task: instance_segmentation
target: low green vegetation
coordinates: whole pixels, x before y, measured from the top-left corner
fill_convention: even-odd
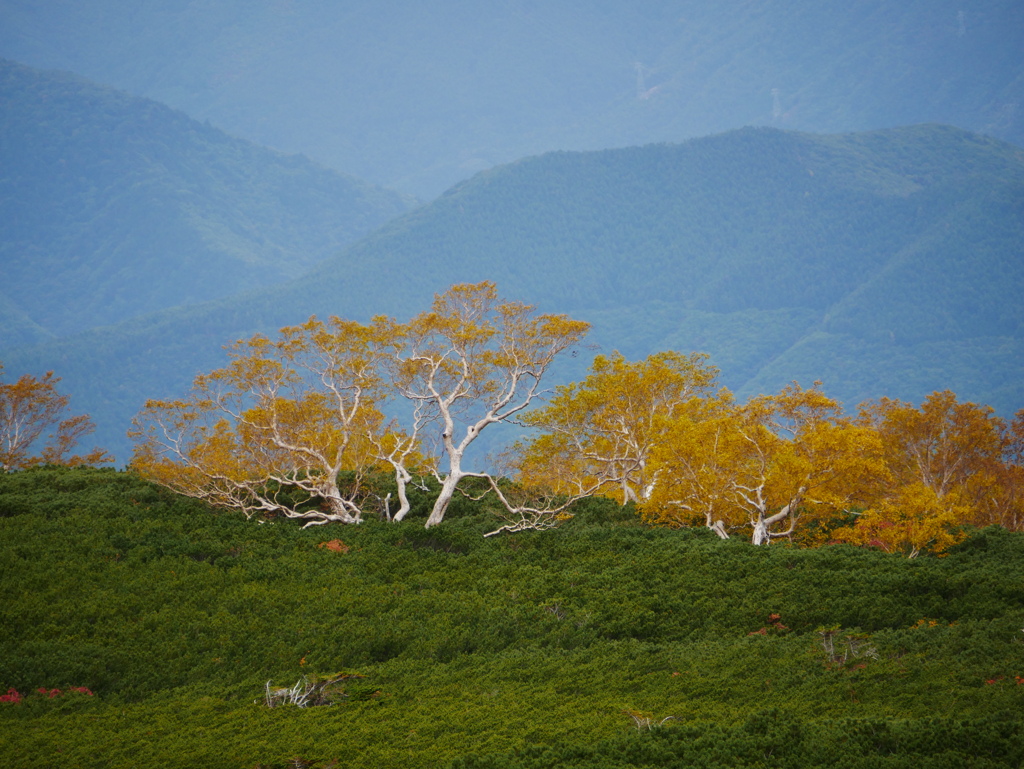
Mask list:
[[[6,766],[161,767],[381,766],[424,767],[915,766],[1017,766],[1024,758],[1024,580],[1024,537],[995,528],[978,531],[943,557],[907,559],[841,545],[808,550],[718,540],[711,532],[644,528],[631,508],[596,498],[581,503],[574,518],[555,531],[483,539],[494,521],[485,504],[457,500],[442,527],[423,529],[430,496],[417,497],[407,522],[303,528],[284,520],[259,523],[206,507],[115,470],[42,468],[0,475],[0,694],[0,744]],[[267,681],[273,689],[323,684],[323,707],[267,706]]]

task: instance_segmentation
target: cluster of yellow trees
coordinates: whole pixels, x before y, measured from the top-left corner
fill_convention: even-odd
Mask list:
[[[913,556],[924,550],[941,551],[957,540],[963,525],[997,524],[1020,531],[1024,518],[1024,409],[1008,425],[989,408],[958,401],[951,391],[932,393],[920,407],[887,398],[861,405],[857,416],[850,416],[816,384],[808,390],[794,384],[773,395],[761,395],[741,405],[727,389],[714,389],[717,373],[704,356],[664,352],[634,363],[617,356],[597,358],[585,381],[559,388],[546,406],[525,417],[541,434],[516,448],[522,481],[533,485],[577,486],[580,478],[598,479],[604,492],[637,503],[645,521],[661,526],[708,526],[725,538],[730,531],[747,530],[757,545],[781,536],[809,544],[837,541],[872,545]]]
[[[458,284],[436,298],[430,310],[403,324],[381,316],[366,325],[334,318],[283,329],[276,342],[260,335],[232,346],[229,366],[197,378],[190,395],[175,401],[150,401],[135,421],[135,470],[178,491],[253,515],[280,514],[314,524],[358,522],[370,507],[397,521],[410,510],[407,489],[432,474],[439,490],[426,526],[440,524],[451,500],[473,478],[498,500],[503,524],[496,532],[555,526],[575,499],[599,493],[637,504],[644,520],[657,525],[711,527],[722,537],[748,530],[755,545],[781,537],[804,543],[840,541],[875,545],[911,555],[951,545],[963,524],[997,524],[1019,530],[1024,519],[1024,409],[1008,426],[988,408],[959,402],[951,392],[935,393],[919,407],[888,399],[865,405],[851,417],[819,388],[792,387],[742,403],[717,385],[717,372],[703,355],[663,352],[633,363],[618,355],[597,357],[586,380],[559,388],[538,408],[542,379],[553,361],[584,338],[589,325],[562,315],[538,315],[526,304],[501,300],[493,283]],[[505,479],[465,469],[466,450],[490,424],[515,423],[531,428],[530,438],[515,444],[504,456]],[[393,474],[395,499],[380,498],[379,485],[368,482],[382,472]]]
[[[406,490],[419,478],[432,474],[440,487],[426,526],[440,524],[454,495],[472,478],[480,479],[500,501],[508,529],[537,528],[552,524],[572,499],[544,500],[516,495],[490,474],[465,468],[466,451],[490,425],[511,421],[539,396],[542,377],[557,356],[583,338],[590,326],[562,315],[535,314],[531,306],[499,299],[494,283],[458,284],[435,298],[431,309],[404,323],[380,316],[365,324],[335,318],[284,328],[276,342],[260,336],[234,344],[227,367],[197,378],[188,397],[171,401],[148,401],[130,433],[137,441],[132,466],[146,476],[181,493],[243,511],[247,516],[270,514],[305,520],[307,525],[360,522],[367,507],[379,509],[389,520],[401,520],[411,508]],[[397,499],[380,499],[374,479],[383,470],[393,473]]]

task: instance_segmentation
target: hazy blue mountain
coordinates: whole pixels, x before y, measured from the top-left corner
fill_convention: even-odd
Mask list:
[[[428,197],[483,168],[553,149],[595,149],[686,139],[751,124],[819,132],[856,131],[925,122],[950,123],[1024,145],[1024,5],[1016,0],[864,0],[827,4],[812,0],[649,0],[639,3],[616,0],[502,0],[485,3],[445,0],[421,4],[392,0],[310,3],[285,0],[171,0],[127,6],[113,0],[0,1],[0,54],[36,66],[67,69],[161,101],[262,144],[304,153],[335,168]]]
[[[592,347],[559,371],[564,379],[582,376],[593,349],[620,351],[634,359],[662,349],[709,352],[725,383],[743,396],[776,390],[795,378],[807,386],[817,379],[851,408],[864,399],[886,395],[918,402],[932,390],[951,388],[962,398],[992,405],[1009,416],[1024,400],[1024,150],[951,127],[927,125],[876,132],[821,136],[767,129],[746,129],[679,144],[582,153],[555,152],[486,171],[387,225],[319,265],[302,278],[267,291],[161,314],[49,345],[0,352],[9,372],[57,368],[78,408],[91,412],[100,425],[99,442],[124,454],[123,429],[145,398],[182,394],[195,373],[219,365],[227,341],[303,320],[312,313],[365,320],[378,312],[405,319],[427,307],[432,294],[460,281],[496,280],[503,294],[593,322]]]
[[[301,156],[287,156],[227,135],[158,103],[93,84],[69,74],[39,71],[0,59],[0,273],[0,322],[5,340],[0,346],[29,343],[119,321],[167,307],[206,301],[297,277],[326,256],[409,208],[410,201],[398,194],[321,167]]]

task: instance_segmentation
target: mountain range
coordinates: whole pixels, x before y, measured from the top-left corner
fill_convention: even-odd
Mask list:
[[[428,199],[479,170],[550,150],[590,150],[693,138],[748,125],[827,133],[870,130],[924,122],[945,122],[1024,146],[1024,5],[1016,0],[867,0],[825,4],[811,0],[650,0],[640,3],[611,0],[501,0],[485,3],[445,0],[422,4],[388,0],[312,3],[299,0],[175,0],[127,5],[116,0],[49,0],[44,3],[0,0],[0,55],[39,68],[67,70],[164,103],[248,139],[289,152],[301,152],[330,167]]]
[[[164,105],[95,84],[66,73],[44,72],[0,59],[0,273],[0,325],[4,347],[40,342],[169,307],[197,303],[271,285],[299,276],[323,258],[410,208],[413,199],[322,167],[301,156],[289,156],[228,135]]]
[[[178,396],[197,373],[221,364],[224,343],[321,314],[365,320],[378,313],[405,319],[427,308],[432,295],[457,282],[495,280],[504,295],[593,322],[590,347],[556,373],[563,380],[583,376],[592,352],[618,350],[632,359],[663,349],[706,351],[722,372],[722,381],[742,397],[778,389],[794,379],[806,385],[816,380],[851,409],[864,399],[888,396],[918,401],[933,390],[948,388],[1009,415],[1024,403],[1024,312],[1018,299],[1024,288],[1024,150],[989,137],[943,125],[920,125],[880,131],[822,135],[753,127],[680,143],[588,152],[553,152],[483,171],[429,203],[408,211],[314,265],[301,277],[205,303],[172,307],[101,328],[83,311],[79,333],[40,344],[0,344],[0,356],[9,372],[57,370],[77,409],[93,414],[99,443],[127,459],[125,428],[146,398]],[[150,108],[187,133],[200,130],[177,113]],[[58,165],[51,160],[38,166],[41,185]],[[61,290],[67,277],[54,268],[50,285]],[[267,152],[267,163],[306,164]],[[169,128],[165,145],[189,147]],[[404,198],[372,190],[400,209]],[[194,170],[223,162],[211,153],[205,165],[180,166]],[[113,288],[119,273],[96,269]],[[323,221],[314,216],[303,225],[313,232]],[[273,221],[269,202],[260,221]],[[20,297],[9,280],[5,296]],[[134,218],[116,219],[129,230]],[[81,283],[72,287],[91,300]]]

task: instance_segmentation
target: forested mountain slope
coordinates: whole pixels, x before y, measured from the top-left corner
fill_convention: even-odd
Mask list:
[[[99,86],[65,73],[42,72],[0,59],[0,273],[0,315],[5,347],[65,335],[172,306],[201,302],[295,278],[328,254],[409,208],[409,201],[395,193],[321,167],[300,156],[287,156],[230,136],[158,103]]]
[[[329,313],[363,320],[381,312],[405,319],[427,308],[431,295],[458,281],[495,280],[504,295],[593,322],[592,344],[636,358],[661,349],[709,352],[725,383],[741,395],[776,390],[795,378],[805,385],[822,378],[826,392],[853,407],[863,399],[888,395],[918,402],[931,390],[951,388],[963,399],[993,405],[1007,415],[1024,405],[1024,310],[1019,300],[1024,288],[1024,150],[950,127],[929,125],[862,134],[819,136],[767,129],[747,129],[680,144],[585,153],[552,153],[485,172],[391,223],[320,265],[304,278],[260,294],[149,318],[56,345],[1,354],[11,371],[57,367],[79,408],[94,414],[102,444],[112,448],[144,398],[180,394],[197,371],[218,365],[221,343]],[[579,376],[588,362],[582,354],[562,376]]]
[[[884,394],[914,399],[944,386],[1009,411],[1024,403],[1022,346],[1024,266],[1024,150],[948,127],[929,125],[862,134],[817,136],[750,128],[686,143],[592,153],[555,153],[485,172],[430,205],[373,234],[296,285],[303,296],[372,296],[365,288],[381,274],[390,275],[388,312],[402,312],[398,298],[406,284],[412,301],[424,275],[438,281],[494,279],[509,293],[591,320],[598,326],[592,340],[635,357],[657,349],[709,351],[729,384],[744,394],[780,387],[791,380],[824,380],[826,389],[851,405]]]
[[[429,198],[481,168],[554,149],[596,149],[684,139],[754,124],[818,132],[856,131],[925,122],[944,122],[1024,144],[1024,6],[1016,0],[871,0],[824,4],[810,0],[649,0],[641,4],[616,0],[507,1],[475,4],[457,0],[417,4],[394,0],[350,0],[344,3],[221,0],[199,3],[182,0],[135,4],[130,11],[114,0],[54,0],[44,3],[0,2],[0,54],[36,66],[66,69],[156,99],[260,143],[308,155],[341,170]]]

